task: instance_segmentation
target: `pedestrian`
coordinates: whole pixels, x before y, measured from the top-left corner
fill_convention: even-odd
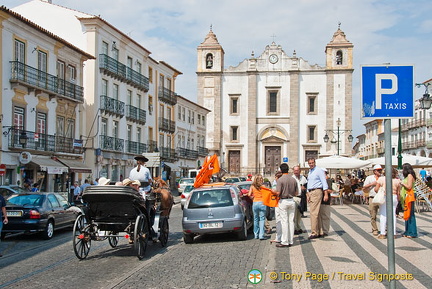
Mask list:
[[[326,177],[327,185],[329,189],[324,191],[321,203],[319,214],[319,226],[320,228],[319,237],[324,237],[328,236],[330,227],[331,214],[330,205],[331,199],[330,194],[332,186],[332,181],[329,177],[327,169],[323,168]]]
[[[368,192],[369,192],[369,211],[371,220],[372,232],[373,236],[377,236],[379,235],[376,221],[379,208],[379,204],[375,203],[372,202],[372,200],[378,192],[375,190],[377,182],[382,173],[382,169],[381,165],[378,164],[373,167],[373,174],[369,176],[365,179],[363,187],[363,191]]]
[[[39,190],[39,183],[34,183],[33,185],[33,189],[32,187],[31,192],[38,192]]]
[[[296,204],[294,219],[294,223],[295,227],[294,232],[295,235],[301,234],[304,232],[303,231],[300,224],[301,218],[304,213],[305,210],[306,212],[307,200],[303,201],[303,193],[304,195],[305,200],[306,198],[306,188],[307,180],[304,176],[300,174],[301,172],[300,166],[298,166],[298,165],[293,167],[293,178],[296,179],[298,186],[299,195],[293,198]]]
[[[3,229],[3,224],[7,224],[8,223],[8,219],[6,209],[6,202],[3,196],[0,193],[0,209],[1,207],[0,216],[0,234],[1,236],[2,227]],[[0,253],[0,257],[2,257],[3,256],[1,252]]]
[[[81,189],[78,182],[76,180],[74,183],[74,200],[78,202],[81,202]]]
[[[425,182],[427,174],[427,170],[426,172],[425,168],[422,168],[419,172],[420,176],[422,181]]]
[[[281,222],[280,209],[278,205],[276,208],[275,206],[275,215],[276,231],[276,235],[275,239],[270,241],[270,243],[281,243],[281,239],[282,231]],[[274,194],[276,191],[277,184],[277,180],[283,175],[281,171],[277,171],[275,175],[275,178],[272,185],[272,190]]]
[[[252,174],[248,174],[248,177],[246,181],[252,181]]]
[[[253,178],[253,182],[251,186],[249,191],[248,196],[253,199],[253,205],[254,223],[253,230],[255,239],[265,240],[267,239],[264,234],[264,227],[266,211],[266,207],[263,203],[263,198],[261,190],[264,181],[262,175],[257,175]]]
[[[402,167],[403,169],[402,174],[403,172],[404,179],[401,183],[401,202],[404,208],[405,231],[403,236],[409,238],[415,238],[418,236],[416,222],[415,213],[414,215],[415,208],[414,206],[415,202],[414,187],[416,179],[416,175],[412,167],[409,163],[405,163]]]
[[[91,186],[88,179],[85,179],[84,184],[80,186],[81,193],[83,193],[87,187]]]
[[[392,167],[392,191],[393,211],[392,209],[393,217],[393,221],[394,235],[396,238],[396,219],[395,215],[396,213],[396,209],[400,193],[401,182],[398,177],[398,173],[396,169]],[[379,208],[380,216],[380,235],[378,235],[378,239],[385,239],[387,235],[387,221],[386,202],[382,203]],[[381,186],[386,192],[386,187],[385,174],[378,179],[375,189],[377,193]]]
[[[281,243],[276,245],[276,247],[289,247],[293,245],[294,229],[294,216],[296,204],[293,198],[299,194],[297,181],[290,175],[288,174],[289,170],[288,164],[283,163],[279,166],[282,173],[282,176],[278,179],[275,193],[280,197],[278,205],[279,209],[279,214],[281,225]]]
[[[314,158],[308,158],[308,164],[310,168],[308,177],[307,190],[307,197],[310,209],[311,234],[308,239],[312,239],[319,238],[320,231],[319,222],[319,214],[324,191],[328,190],[328,187],[324,171],[320,168],[316,167],[316,163]]]

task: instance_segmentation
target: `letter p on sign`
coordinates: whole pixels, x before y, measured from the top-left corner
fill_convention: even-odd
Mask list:
[[[382,109],[382,95],[385,94],[395,94],[398,90],[398,79],[396,75],[394,74],[376,74],[376,109]],[[391,88],[383,88],[382,85],[383,80],[390,80],[391,82]]]

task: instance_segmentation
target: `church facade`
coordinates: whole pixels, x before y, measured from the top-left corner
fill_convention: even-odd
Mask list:
[[[295,51],[289,56],[279,45],[272,41],[258,57],[253,54],[235,67],[224,68],[224,49],[211,29],[197,49],[197,69],[198,103],[210,111],[207,117],[207,127],[206,146],[211,154],[219,154],[222,165],[230,175],[245,175],[249,173],[258,173],[268,176],[273,175],[281,163],[287,162],[290,167],[298,164],[302,166],[308,158],[334,154],[351,155],[351,145],[344,134],[339,132],[352,130],[352,98],[353,44],[347,40],[344,32],[339,27],[325,48],[325,67],[310,64],[307,60],[297,56]],[[326,143],[323,139],[327,133],[331,141]]]

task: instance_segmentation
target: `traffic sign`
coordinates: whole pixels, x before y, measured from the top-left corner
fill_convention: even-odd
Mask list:
[[[0,164],[0,176],[4,176],[6,173],[6,165],[4,164]]]
[[[391,65],[369,66],[361,66],[361,103],[362,107],[361,118],[387,118],[410,118],[414,117],[414,85],[413,66],[401,66]]]
[[[284,157],[283,160],[284,163],[288,163],[288,157]]]

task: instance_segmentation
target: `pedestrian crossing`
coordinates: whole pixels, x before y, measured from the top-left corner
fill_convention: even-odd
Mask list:
[[[308,241],[308,234],[303,234],[294,238],[294,246],[289,248],[280,248],[270,245],[268,262],[266,270],[265,285],[270,288],[339,288],[388,288],[388,264],[387,239],[381,240],[371,234],[370,218],[367,205],[351,204],[331,205],[331,230],[328,237]],[[429,288],[432,283],[432,268],[431,264],[432,254],[432,212],[424,212],[416,214],[419,237],[414,239],[405,238],[401,236],[404,230],[404,219],[397,219],[397,237],[394,241],[395,247],[395,270],[397,279],[405,279],[396,281],[396,288]],[[310,217],[302,218],[303,226],[310,234]],[[293,281],[293,274],[302,276],[301,281],[297,278]],[[292,275],[285,274],[280,272],[287,272]]]

